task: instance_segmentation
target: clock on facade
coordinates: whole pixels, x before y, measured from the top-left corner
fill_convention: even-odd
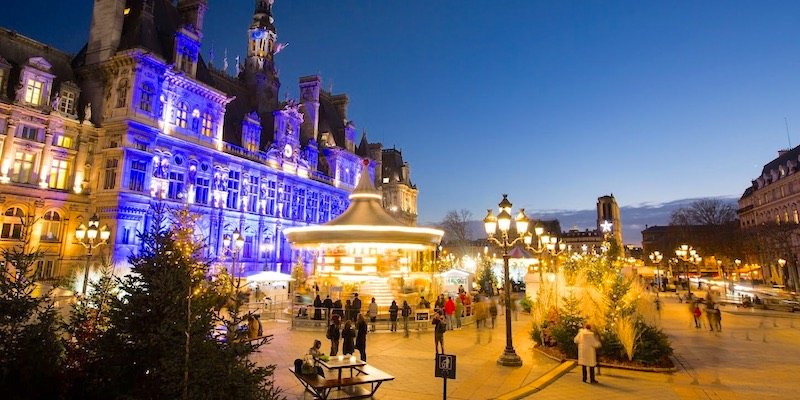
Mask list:
[[[292,156],[293,150],[291,145],[290,144],[286,144],[284,148],[284,156],[285,158],[289,158]]]
[[[264,37],[265,33],[263,30],[256,30],[252,32],[251,33],[251,38],[254,39],[261,39]]]

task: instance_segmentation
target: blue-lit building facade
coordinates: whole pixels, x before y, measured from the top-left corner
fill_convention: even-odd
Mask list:
[[[200,55],[207,0],[95,0],[87,45],[76,56],[69,55],[13,32],[0,28],[0,205],[3,216],[0,246],[11,246],[25,236],[26,226],[31,228],[28,239],[45,253],[39,269],[45,278],[63,276],[83,268],[86,252],[75,236],[75,229],[95,213],[112,232],[108,245],[102,248],[115,265],[126,266],[128,256],[139,247],[138,235],[151,222],[151,204],[160,201],[175,209],[187,207],[200,217],[197,230],[211,258],[230,264],[232,254],[223,247],[223,238],[238,230],[245,242],[238,254],[239,270],[246,275],[266,270],[288,273],[299,258],[310,270],[314,255],[293,251],[282,233],[285,228],[328,222],[348,207],[348,195],[356,184],[363,158],[370,159],[368,170],[379,187],[383,181],[382,145],[367,142],[365,133],[356,144],[357,129],[347,114],[348,96],[324,91],[319,75],[299,78],[300,99],[279,101],[280,82],[273,58],[279,47],[270,1],[256,1],[252,25],[242,28],[248,56],[229,74],[227,65],[217,69]],[[407,176],[397,204],[384,204],[386,208],[404,214],[406,220],[416,221],[416,189],[407,178],[408,165],[401,161],[392,163]]]

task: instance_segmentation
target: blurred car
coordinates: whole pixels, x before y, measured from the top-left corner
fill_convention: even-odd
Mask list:
[[[769,310],[792,312],[798,310],[796,311],[800,311],[800,302],[792,299],[783,298],[775,297],[766,297],[761,299],[760,307]]]

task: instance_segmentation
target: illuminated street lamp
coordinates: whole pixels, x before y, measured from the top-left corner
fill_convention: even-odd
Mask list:
[[[484,220],[484,224],[487,235],[487,240],[497,245],[503,250],[504,270],[504,285],[505,307],[506,331],[506,346],[504,351],[496,363],[505,366],[522,366],[522,361],[513,348],[511,326],[511,305],[509,269],[509,251],[513,245],[522,240],[527,232],[529,221],[522,208],[514,219],[518,236],[516,239],[509,239],[509,232],[511,225],[512,217],[510,212],[512,205],[507,198],[507,194],[503,194],[503,198],[499,205],[499,214],[495,217],[490,208]],[[500,233],[498,238],[494,237],[499,227]]]
[[[777,261],[779,265],[779,278],[781,279],[780,283],[782,284],[784,281],[784,268],[787,262],[785,259],[781,258],[780,257]]]
[[[691,282],[689,276],[689,264],[698,264],[703,258],[697,254],[696,250],[689,246],[684,244],[674,251],[676,255],[682,262],[683,260],[686,264],[686,272],[688,291],[688,295],[690,299],[692,295],[691,288]]]
[[[734,262],[736,266],[736,274],[738,278],[739,276],[739,272],[740,266],[742,262],[740,259],[735,259]],[[734,293],[734,287],[733,280],[731,280],[731,293]]]
[[[653,251],[649,256],[651,262],[655,265],[656,271],[656,281],[657,289],[656,293],[657,297],[661,289],[661,280],[659,272],[659,264],[663,258],[663,255],[658,251]]]
[[[534,227],[534,233],[533,234],[529,232],[524,235],[524,240],[525,248],[535,254],[540,254],[545,251],[550,240],[550,236],[544,233],[544,228],[538,225]],[[541,283],[543,279],[542,265],[538,267],[540,278]],[[536,239],[536,246],[532,246],[533,239],[535,233]]]
[[[87,257],[84,270],[84,279],[82,289],[82,293],[84,297],[86,296],[88,280],[89,278],[89,265],[94,249],[102,245],[106,244],[111,232],[108,230],[106,224],[99,228],[99,218],[96,213],[90,218],[88,228],[83,224],[79,225],[75,232],[75,236],[79,243],[87,249]],[[98,235],[99,234],[99,241],[97,241]]]

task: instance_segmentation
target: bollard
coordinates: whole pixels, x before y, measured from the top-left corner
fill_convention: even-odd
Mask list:
[[[759,323],[759,328],[764,328],[764,322],[762,319]]]
[[[765,343],[767,343],[766,336],[766,334],[764,334],[762,338],[762,342]]]
[[[747,341],[751,341],[750,334],[749,336],[749,331],[746,331],[745,340]]]
[[[778,327],[778,325],[775,319],[773,319],[773,327]]]

